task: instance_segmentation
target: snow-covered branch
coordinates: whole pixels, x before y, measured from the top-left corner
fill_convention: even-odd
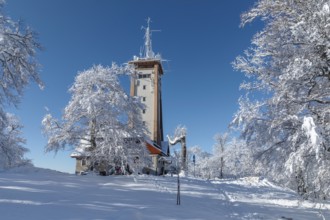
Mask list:
[[[241,129],[241,135],[254,151],[265,175],[294,187],[304,181],[303,192],[306,196],[325,195],[330,198],[329,190],[322,187],[329,183],[330,172],[328,168],[330,164],[327,148],[330,144],[330,131],[328,115],[330,111],[330,81],[328,76],[330,68],[330,30],[329,26],[330,20],[330,0],[308,0],[304,1],[288,0],[259,0],[252,9],[242,15],[242,26],[258,18],[265,22],[265,27],[252,38],[252,47],[245,51],[243,56],[238,56],[233,63],[234,68],[244,73],[250,80],[246,83],[242,83],[241,88],[247,91],[247,97],[239,100],[240,107],[231,126]],[[261,105],[253,97],[260,97],[261,94],[264,98]]]
[[[140,158],[141,164],[147,156],[146,149],[142,141],[145,137],[146,129],[142,122],[141,112],[144,107],[136,98],[128,96],[121,87],[119,82],[118,75],[132,70],[125,65],[120,67],[114,64],[110,67],[104,67],[100,65],[94,66],[87,70],[78,73],[73,84],[69,90],[72,95],[71,99],[65,109],[61,120],[54,119],[51,115],[47,114],[42,121],[45,135],[49,138],[46,148],[47,152],[52,151],[56,152],[66,148],[80,148],[82,144],[85,150],[94,162],[120,163],[121,164],[132,162],[135,157]],[[126,140],[135,140],[129,142]]]

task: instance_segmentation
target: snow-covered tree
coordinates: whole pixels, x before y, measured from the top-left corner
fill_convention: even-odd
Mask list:
[[[214,138],[215,138],[216,142],[213,148],[213,152],[212,154],[203,150],[201,147],[197,146],[189,147],[188,150],[188,169],[191,176],[194,172],[196,177],[206,178],[208,179],[228,177],[241,177],[255,175],[259,173],[259,169],[257,169],[253,156],[251,149],[249,148],[243,140],[238,140],[235,138],[231,139],[229,133],[225,133],[223,134],[216,134]],[[192,159],[194,154],[195,156],[195,167]]]
[[[212,166],[212,170],[213,170],[218,174],[214,174],[221,179],[224,177],[224,169],[225,165],[226,149],[225,150],[228,140],[228,133],[220,134],[219,133],[214,136],[215,143],[213,147],[213,152],[212,161],[213,159]]]
[[[229,176],[238,177],[252,176],[258,174],[259,170],[258,170],[255,162],[253,156],[251,149],[246,144],[243,140],[239,140],[235,138],[234,138],[227,144],[225,156],[225,170],[226,172]]]
[[[206,178],[210,178],[210,172],[209,163],[208,163],[211,156],[211,154],[207,152],[206,152],[199,146],[195,146],[188,148],[188,158],[190,158],[188,169],[190,174],[195,174],[196,177]],[[195,164],[193,164],[192,160],[193,154],[195,157]]]
[[[46,148],[46,152],[62,150],[68,148],[73,148],[79,146],[84,142],[85,151],[88,151],[94,163],[100,164],[106,162],[111,164],[124,166],[127,162],[131,165],[136,164],[136,158],[139,158],[139,164],[143,164],[144,160],[148,155],[144,144],[143,143],[145,131],[142,121],[141,114],[143,106],[137,97],[131,97],[126,94],[120,85],[118,78],[118,74],[127,71],[134,71],[126,66],[122,67],[115,65],[111,67],[105,67],[98,65],[79,73],[76,77],[73,86],[68,90],[72,95],[71,99],[65,109],[61,120],[57,120],[49,114],[45,116],[42,122],[45,134],[48,138],[48,142]]]
[[[255,155],[264,168],[264,173],[276,180],[296,185],[298,189],[304,188],[303,193],[308,196],[330,197],[330,189],[326,186],[330,184],[330,154],[329,150],[330,116],[330,25],[330,0],[324,0],[259,0],[253,8],[242,15],[242,26],[258,18],[265,22],[265,28],[255,35],[252,41],[252,47],[246,51],[244,56],[237,57],[233,67],[243,72],[249,77],[249,81],[241,84],[241,88],[247,90],[247,96],[240,99],[240,108],[233,122],[240,130],[248,145],[253,147]],[[264,93],[264,98],[259,100],[253,97],[260,97],[260,93]]]
[[[29,28],[25,26],[20,22],[15,22],[4,13],[3,9],[5,4],[5,0],[0,0],[0,82],[0,169],[15,166],[25,161],[24,154],[28,150],[23,145],[25,141],[20,137],[21,126],[16,118],[11,114],[5,112],[6,105],[13,105],[16,107],[19,102],[25,87],[32,81],[37,83],[42,89],[43,85],[38,75],[38,63],[36,60],[36,52],[40,49],[40,45],[36,40],[36,34]]]
[[[23,93],[23,89],[27,86],[30,81],[35,81],[40,87],[44,87],[39,77],[38,70],[38,63],[36,60],[36,51],[41,48],[39,44],[36,40],[36,35],[30,28],[25,26],[20,22],[16,22],[14,21],[4,14],[3,9],[5,2],[4,0],[0,0],[0,74],[1,78],[0,85],[0,102],[2,106],[6,103],[15,104],[19,102],[20,98]]]
[[[218,134],[214,135],[215,143],[211,154],[202,150],[200,147],[196,146],[189,149],[188,151],[189,159],[194,153],[196,156],[196,166],[195,168],[197,176],[205,178],[216,178],[233,177],[237,177],[248,176],[258,174],[259,170],[256,166],[252,152],[249,146],[247,146],[245,142],[241,140],[237,140],[236,138],[231,139],[229,133],[222,134]],[[194,168],[190,165],[190,171]]]
[[[173,139],[168,136],[167,137],[169,141],[170,145],[174,145],[178,143],[182,144],[181,145],[181,159],[180,163],[181,171],[185,172],[187,168],[187,152],[186,141],[187,129],[186,127],[182,125],[178,125],[175,130]]]
[[[0,112],[0,131],[2,135],[0,137],[0,169],[6,169],[18,166],[25,164],[30,163],[30,161],[24,158],[24,154],[28,152],[28,149],[23,146],[25,143],[25,139],[21,137],[21,132],[22,126],[19,121],[14,115],[7,113]]]

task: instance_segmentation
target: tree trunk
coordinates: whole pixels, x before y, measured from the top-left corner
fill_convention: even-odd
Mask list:
[[[223,158],[222,156],[220,159],[220,179],[223,179],[223,167],[224,163]]]
[[[187,152],[186,143],[186,139],[184,136],[181,140],[182,149],[181,162],[181,170],[182,170],[186,171],[187,165]]]

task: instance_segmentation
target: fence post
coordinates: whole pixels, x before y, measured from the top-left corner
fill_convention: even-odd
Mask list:
[[[177,205],[180,205],[180,201],[181,203],[180,198],[180,178],[178,173],[177,186]]]

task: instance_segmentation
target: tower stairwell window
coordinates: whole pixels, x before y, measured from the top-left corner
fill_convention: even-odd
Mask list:
[[[151,74],[139,74],[138,77],[139,79],[150,78],[151,78]]]

